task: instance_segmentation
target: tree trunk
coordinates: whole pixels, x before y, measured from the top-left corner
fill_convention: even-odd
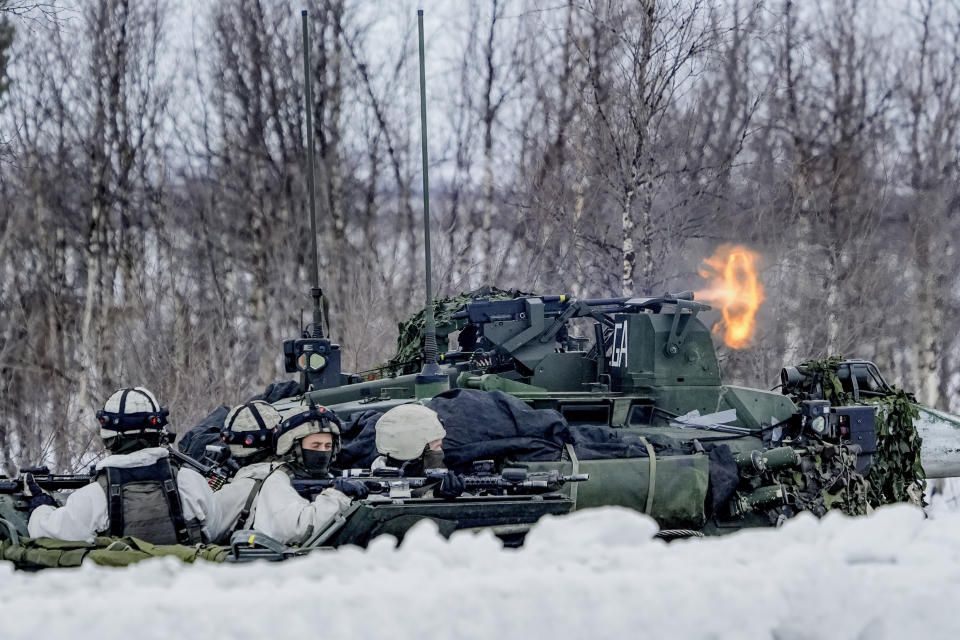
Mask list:
[[[481,224],[481,232],[483,252],[483,278],[484,284],[495,285],[497,277],[496,270],[496,263],[497,251],[493,236],[493,227],[494,209],[493,196],[494,188],[492,134],[491,129],[492,123],[487,121],[485,134],[484,153],[484,179],[483,186]]]
[[[634,243],[634,232],[635,224],[632,212],[632,204],[635,190],[631,186],[624,190],[621,206],[621,231],[622,235],[621,242],[622,261],[621,282],[621,295],[634,295],[634,273],[636,258]]]
[[[914,377],[914,386],[918,398],[922,403],[932,406],[940,405],[941,371],[943,357],[942,340],[945,319],[943,293],[944,279],[937,277],[931,258],[933,240],[932,235],[933,231],[924,219],[915,221],[914,246],[917,274],[917,316],[919,324],[916,351],[917,368]],[[916,212],[917,218],[929,215],[929,211]]]

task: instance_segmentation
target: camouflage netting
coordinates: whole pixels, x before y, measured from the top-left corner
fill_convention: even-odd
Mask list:
[[[458,328],[452,316],[469,302],[478,298],[493,300],[512,299],[516,297],[536,295],[518,290],[505,290],[489,286],[485,286],[475,290],[448,297],[434,299],[434,315],[436,324],[438,349],[441,354],[449,348],[447,335]],[[398,334],[396,355],[381,368],[401,375],[416,373],[422,369],[424,344],[423,333],[425,323],[423,309],[406,321],[398,323]]]
[[[891,393],[879,398],[861,398],[860,404],[873,405],[875,409],[877,449],[867,476],[866,498],[871,507],[898,502],[906,502],[923,507],[923,491],[925,487],[925,477],[920,458],[921,439],[913,423],[918,414],[914,395],[894,387]],[[852,395],[844,390],[837,374],[839,365],[843,360],[843,356],[832,356],[826,359],[806,361],[797,368],[807,376],[808,385],[801,390],[807,393],[814,393],[818,385],[822,388],[823,398],[835,406],[854,405]],[[793,398],[796,403],[800,398]]]
[[[869,512],[870,504],[868,497],[870,484],[863,475],[855,470],[857,457],[845,446],[824,443],[807,447],[807,453],[801,457],[800,469],[782,471],[776,475],[777,481],[787,488],[795,501],[793,507],[799,511],[808,511],[820,518],[829,510],[838,509],[848,515],[864,515]]]
[[[870,504],[885,504],[893,502],[908,502],[923,507],[923,494],[925,487],[925,477],[920,455],[921,439],[912,421],[919,416],[913,395],[899,389],[894,389],[894,393],[868,403],[876,405],[876,428],[878,440],[878,452],[875,456],[868,477],[871,484]]]
[[[98,536],[93,543],[57,540],[49,538],[32,538],[20,537],[15,545],[10,539],[0,540],[0,559],[13,562],[17,568],[28,569],[77,567],[86,559],[96,564],[115,567],[126,566],[154,557],[172,556],[189,563],[199,560],[222,563],[230,551],[225,547],[215,546],[155,545],[134,537],[115,538]]]

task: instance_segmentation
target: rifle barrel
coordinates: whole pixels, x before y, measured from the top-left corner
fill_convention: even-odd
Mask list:
[[[583,482],[589,480],[589,474],[560,475],[556,472],[534,472],[528,473],[522,469],[507,469],[504,474],[469,474],[462,476],[466,488],[476,490],[502,490],[508,492],[522,492],[540,493],[552,491],[569,482]],[[435,482],[442,479],[449,471],[437,469],[425,471],[423,476],[386,475],[382,476],[353,474],[347,477],[364,482],[371,493],[388,493],[395,484],[402,484],[411,489],[420,488],[431,482]],[[318,479],[294,479],[291,484],[297,492],[304,496],[310,496],[334,485],[336,478],[322,478]]]
[[[191,467],[207,479],[209,485],[213,491],[217,491],[225,485],[228,479],[226,472],[216,467],[206,465],[191,456],[187,455],[168,445],[166,448],[171,456],[182,463]]]
[[[170,455],[177,460],[191,467],[203,475],[207,475],[213,472],[212,468],[205,465],[191,456],[183,453],[170,446],[166,447]]]
[[[91,475],[40,475],[33,478],[41,488],[54,491],[82,488],[91,482],[95,477]],[[22,492],[23,488],[23,477],[10,479],[7,478],[0,480],[0,493],[9,494]]]

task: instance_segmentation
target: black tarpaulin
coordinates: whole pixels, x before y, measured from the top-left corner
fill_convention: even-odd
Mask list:
[[[715,514],[720,507],[727,503],[732,496],[739,482],[739,472],[732,452],[729,446],[725,444],[704,445],[709,454],[709,482],[708,499],[709,515]]]
[[[601,425],[578,425],[569,427],[575,453],[579,459],[586,460],[620,458],[647,457],[648,453],[646,447],[637,435],[625,434],[619,429]],[[659,447],[655,447],[659,452]]]
[[[178,449],[183,453],[197,460],[203,460],[206,454],[205,446],[213,444],[219,445],[223,444],[220,433],[230,408],[226,406],[220,406],[212,412],[197,425],[182,435],[177,444]]]
[[[382,412],[370,410],[355,416],[349,424],[343,424],[341,437],[342,447],[337,459],[332,463],[334,467],[341,469],[357,468],[362,469],[369,468],[373,461],[378,455],[375,446],[375,428],[376,422],[383,414]]]
[[[500,461],[508,457],[515,460],[546,461],[559,459],[564,444],[570,441],[568,426],[561,414],[552,410],[538,410],[530,408],[525,402],[500,391],[483,391],[468,389],[454,389],[438,395],[426,405],[437,412],[447,432],[444,442],[445,459],[448,467],[457,470],[468,470],[472,461],[486,459]]]

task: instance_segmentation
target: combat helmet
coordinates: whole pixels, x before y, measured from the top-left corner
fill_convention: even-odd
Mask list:
[[[379,453],[399,461],[408,461],[420,457],[430,442],[445,438],[446,432],[436,412],[429,408],[416,403],[410,403],[397,406],[387,411],[376,423],[376,447]]]
[[[244,465],[264,460],[274,453],[275,428],[281,423],[282,417],[272,405],[262,400],[257,400],[233,407],[226,417],[220,438],[229,446],[231,457]]]
[[[171,434],[164,428],[167,424],[168,410],[160,405],[153,393],[144,387],[120,388],[110,396],[96,416],[101,426],[100,433],[107,449],[114,453],[126,453],[147,447],[156,446],[168,440]]]
[[[326,473],[330,462],[335,459],[341,448],[340,421],[335,413],[323,407],[319,407],[311,402],[309,406],[302,406],[274,429],[274,443],[276,455],[295,466],[313,473]],[[328,452],[304,452],[300,444],[308,435],[328,432],[332,437],[332,450]]]

